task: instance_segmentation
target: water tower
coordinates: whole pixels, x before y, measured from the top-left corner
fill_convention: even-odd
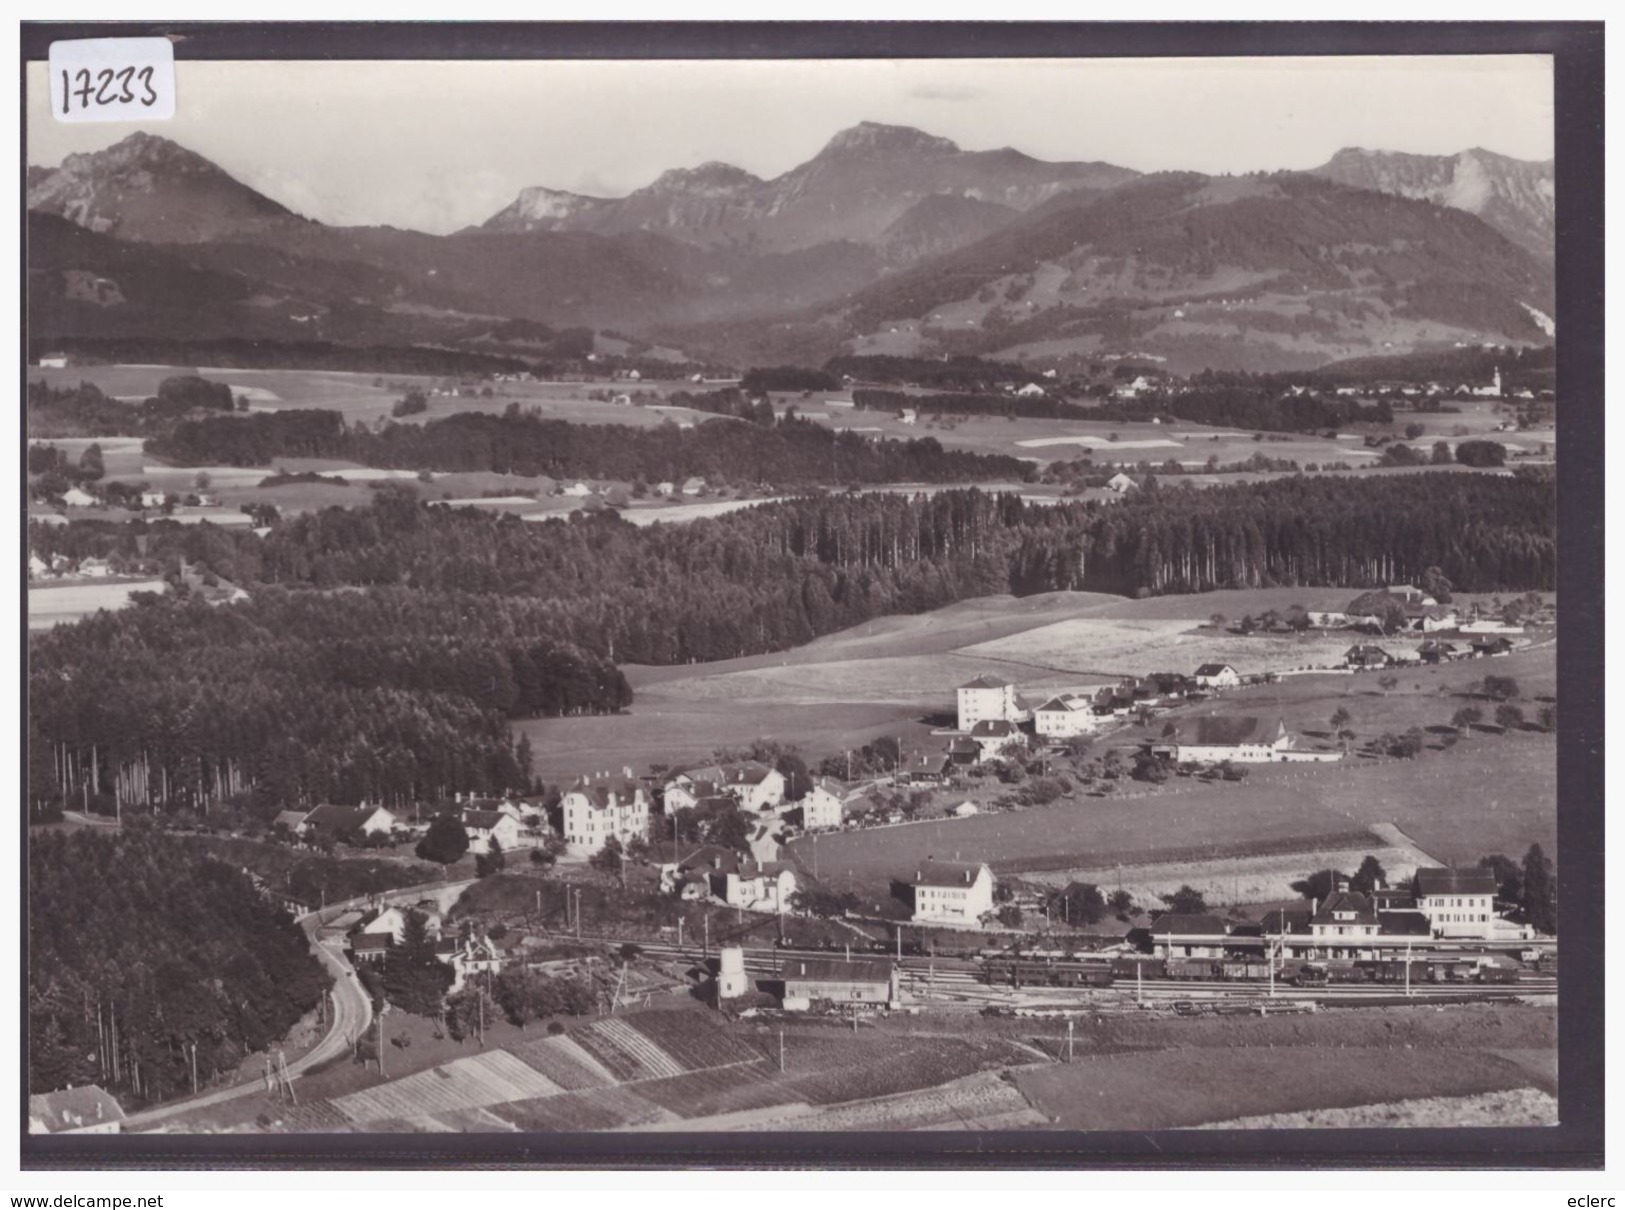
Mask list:
[[[749,989],[745,968],[742,948],[736,946],[722,947],[719,956],[719,966],[716,985],[718,1003],[745,995]]]

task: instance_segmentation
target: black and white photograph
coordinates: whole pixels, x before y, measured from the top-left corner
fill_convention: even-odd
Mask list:
[[[1559,1127],[1559,903],[1567,888],[1559,813],[1595,808],[1559,792],[1559,428],[1602,401],[1561,390],[1554,56],[1540,53],[912,58],[188,58],[184,37],[156,69],[113,52],[24,63],[26,583],[25,1069],[28,1137],[155,1136],[256,1136],[262,1150],[416,1135],[499,1136],[822,1134],[1312,1131]]]

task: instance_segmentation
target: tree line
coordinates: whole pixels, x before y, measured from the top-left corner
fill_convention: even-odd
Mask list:
[[[148,440],[147,452],[180,465],[267,466],[284,457],[341,457],[371,466],[447,472],[486,471],[516,475],[658,481],[710,475],[738,476],[745,467],[762,483],[785,486],[842,483],[1024,481],[1034,477],[1033,465],[1017,458],[944,449],[935,439],[869,441],[858,433],[838,433],[814,423],[789,419],[770,425],[716,419],[693,428],[574,424],[523,411],[515,403],[503,414],[460,413],[420,425],[388,425],[380,432],[362,425],[347,426],[338,411],[292,410],[181,421],[169,433]]]
[[[152,596],[119,613],[104,613],[33,639],[30,654],[29,799],[38,811],[62,800],[108,813],[142,807],[197,810],[246,795],[272,805],[372,801],[399,806],[468,790],[491,792],[530,786],[528,741],[512,739],[510,718],[615,711],[629,704],[632,692],[611,661],[559,637],[548,611],[522,599],[447,590],[427,592],[398,587],[364,592],[293,592],[257,585],[252,601],[228,608]]]

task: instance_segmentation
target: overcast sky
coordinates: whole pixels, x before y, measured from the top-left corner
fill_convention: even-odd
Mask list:
[[[168,122],[95,125],[58,123],[50,114],[44,64],[29,64],[29,164],[56,165],[68,153],[101,149],[139,128],[168,137],[212,159],[232,175],[302,214],[333,224],[384,224],[443,232],[484,220],[528,184],[617,197],[645,185],[666,169],[721,159],[768,178],[809,159],[837,131],[864,120],[915,126],[974,150],[1009,146],[1046,160],[1101,160],[1144,171],[1179,169],[1214,172],[1309,168],[1345,145],[1442,155],[1477,146],[1528,160],[1550,158],[1553,142],[1551,65],[1545,56],[1160,60],[1049,60],[597,62],[251,62],[177,63],[177,116]]]

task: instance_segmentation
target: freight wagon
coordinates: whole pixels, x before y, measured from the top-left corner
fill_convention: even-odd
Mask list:
[[[984,961],[980,979],[987,984],[1008,986],[1109,987],[1114,982],[1111,968],[1105,964],[1029,959],[1003,959]]]

